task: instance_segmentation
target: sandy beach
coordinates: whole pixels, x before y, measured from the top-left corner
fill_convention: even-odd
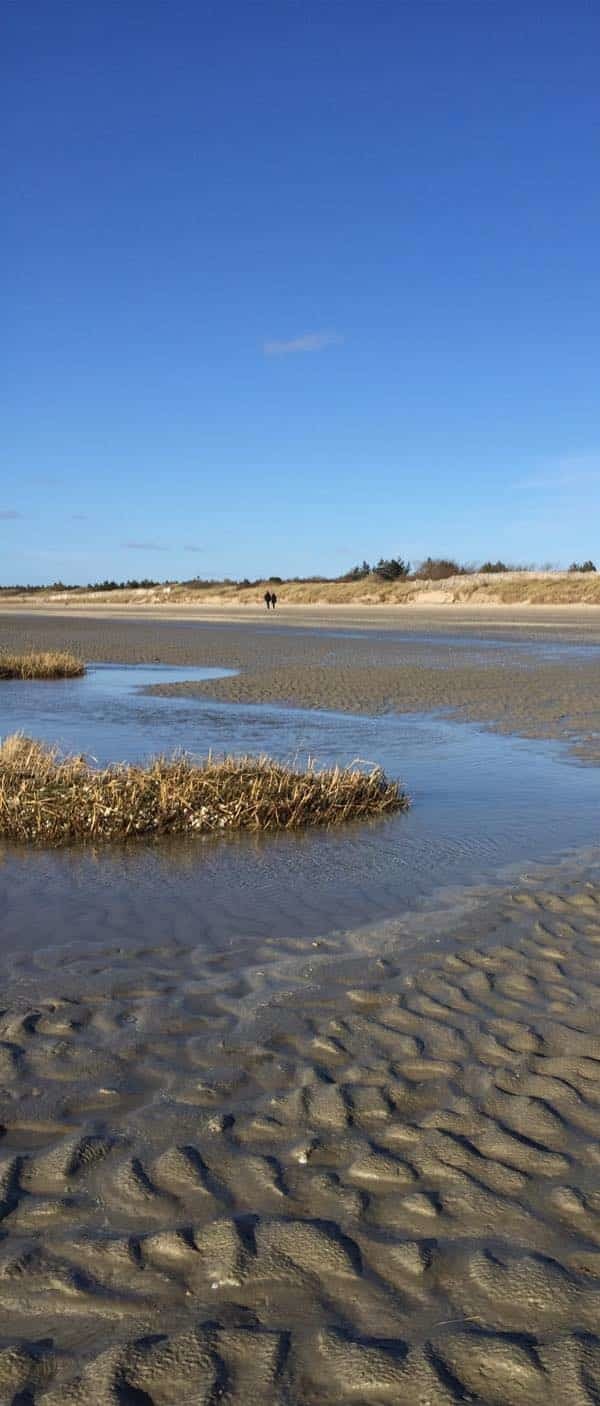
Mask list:
[[[161,941],[135,928],[124,942],[100,928],[91,944],[69,929],[50,946],[15,946],[2,956],[0,1147],[0,1401],[20,1406],[163,1406],[184,1402],[309,1406],[438,1406],[467,1401],[490,1406],[594,1406],[600,1392],[600,883],[596,855],[520,874],[502,888],[470,894],[456,910],[396,918],[366,931],[330,931],[311,940],[276,934],[212,948],[166,927]],[[385,623],[329,612],[239,620],[5,613],[0,622],[1,646],[71,648],[90,660],[226,665],[239,671],[234,677],[166,687],[225,700],[288,704],[367,715],[440,709],[520,736],[561,739],[591,766],[598,759],[599,625],[586,614],[515,621],[506,613],[458,619],[446,612]]]

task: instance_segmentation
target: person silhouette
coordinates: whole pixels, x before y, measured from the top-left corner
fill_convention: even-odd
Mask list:
[[[276,605],[277,601],[277,596],[273,591],[271,594],[271,605],[273,610],[275,610]]]
[[[266,605],[267,609],[269,611],[273,598],[268,590],[265,593],[264,598]]]

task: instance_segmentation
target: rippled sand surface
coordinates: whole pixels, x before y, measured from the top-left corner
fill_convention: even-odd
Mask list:
[[[600,1391],[600,886],[562,876],[560,891],[531,883],[475,908],[456,925],[447,949],[408,963],[388,938],[384,956],[344,958],[341,946],[304,964],[293,989],[252,1000],[280,951],[263,941],[241,976],[235,954],[204,955],[174,943],[123,952],[101,945],[14,965],[5,978],[1,1024],[2,1095],[0,1293],[0,1400],[54,1406],[232,1402],[335,1406],[339,1403],[516,1403],[597,1404]]]

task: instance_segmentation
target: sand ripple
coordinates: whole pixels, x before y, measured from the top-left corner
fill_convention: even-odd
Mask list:
[[[502,944],[476,941],[477,916],[452,952],[429,957],[409,975],[392,953],[378,968],[354,962],[350,982],[341,965],[334,980],[273,1001],[242,1039],[227,1023],[240,991],[238,973],[177,969],[169,945],[108,966],[95,954],[77,958],[77,996],[66,965],[38,982],[36,1000],[23,981],[5,993],[0,1025],[2,1079],[0,1165],[0,1401],[16,1406],[166,1406],[170,1403],[296,1403],[313,1406],[480,1402],[488,1406],[595,1405],[600,1390],[600,889],[584,884],[567,892],[519,891],[497,902]]]

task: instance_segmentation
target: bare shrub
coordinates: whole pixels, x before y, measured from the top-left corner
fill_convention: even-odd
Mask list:
[[[439,580],[466,574],[465,569],[452,559],[435,558],[427,557],[414,572],[415,579],[430,580]]]

